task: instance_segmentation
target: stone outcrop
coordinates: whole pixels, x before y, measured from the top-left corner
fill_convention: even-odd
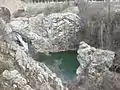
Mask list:
[[[10,80],[12,83],[15,83],[15,84],[13,84],[13,86],[14,88],[17,88],[17,85],[19,86],[20,88],[22,88],[23,90],[34,90],[29,85],[27,85],[27,82],[26,79],[21,76],[21,74],[17,70],[8,71],[8,70],[6,70],[3,72],[3,76],[6,80],[8,80],[8,81]],[[16,85],[16,84],[18,84]]]
[[[112,66],[114,57],[115,55],[115,53],[111,51],[105,50],[97,49],[93,47],[92,47],[84,42],[82,42],[84,41],[80,42],[80,44],[79,48],[77,52],[78,52],[78,57],[77,57],[80,64],[80,66],[77,71],[77,73],[78,75],[82,73],[84,71],[81,71],[88,68],[88,73],[92,78],[95,74],[99,74],[98,75],[105,72],[109,71],[109,68]]]
[[[71,90],[120,90],[119,84],[120,80],[120,75],[116,73],[111,72],[110,70],[111,66],[115,63],[118,63],[119,61],[114,62],[114,59],[119,59],[119,57],[115,55],[113,51],[97,49],[93,47],[92,47],[84,42],[80,42],[80,46],[79,41],[77,34],[78,32],[80,33],[82,25],[81,19],[75,14],[71,13],[55,13],[47,16],[44,16],[44,14],[40,14],[34,17],[27,18],[21,17],[17,18],[13,18],[11,22],[6,24],[4,18],[0,18],[0,90],[68,90],[67,86],[63,85],[63,83],[60,78],[57,77],[55,73],[54,73],[43,63],[38,62],[33,59],[30,54],[30,53],[37,52],[56,52],[70,50],[76,50],[76,45],[79,45],[78,55],[77,58],[80,64],[76,72],[77,75],[75,83],[73,86],[75,88],[68,88]]]
[[[61,79],[57,77],[55,73],[54,73],[50,70],[46,66],[44,63],[40,63],[32,59],[32,57],[30,57],[28,53],[29,53],[27,49],[26,48],[27,44],[26,43],[23,39],[21,35],[19,33],[12,31],[11,27],[8,25],[3,24],[5,27],[5,29],[1,29],[1,30],[6,31],[5,34],[4,40],[1,34],[0,47],[0,90],[35,90],[68,90],[67,88],[63,86]]]
[[[115,58],[115,53],[111,51],[107,50],[95,49],[97,48],[92,47],[83,41],[79,43],[81,44],[80,45],[79,48],[77,52],[78,52],[78,56],[77,58],[80,64],[80,65],[77,70],[77,72],[76,72],[78,76],[77,77],[76,83],[74,87],[75,87],[75,90],[119,90],[120,88],[118,83],[120,82],[119,75],[120,77],[120,74],[119,74],[115,72],[111,72],[110,69],[113,64],[114,64],[113,61]]]
[[[10,26],[12,27],[13,31],[17,32],[27,37],[31,40],[31,44],[34,48],[36,52],[42,52],[40,51],[47,52],[55,52],[69,50],[75,50],[77,45],[79,44],[79,40],[77,38],[77,31],[78,33],[81,29],[81,24],[82,26],[81,20],[76,14],[70,13],[55,13],[47,16],[44,16],[44,14],[40,14],[35,17],[27,18],[18,18],[11,21]]]

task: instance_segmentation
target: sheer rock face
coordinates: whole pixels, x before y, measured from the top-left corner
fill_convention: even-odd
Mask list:
[[[115,90],[116,84],[117,86],[116,82],[119,82],[119,80],[115,80],[116,77],[114,77],[114,73],[109,71],[109,68],[112,66],[115,54],[114,52],[107,50],[95,49],[97,48],[92,47],[86,43],[82,41],[81,43],[80,41],[80,45],[79,48],[77,52],[78,52],[78,54],[77,58],[80,64],[80,65],[77,70],[76,72],[78,76],[77,77],[77,83],[78,83],[77,85],[86,90]],[[108,88],[109,89],[104,89],[108,87],[105,85],[109,85]],[[120,75],[116,74],[118,77],[116,78],[120,77],[118,76]]]
[[[76,35],[79,30],[80,32],[81,24],[82,26],[81,20],[76,14],[68,13],[53,13],[55,14],[51,14],[45,17],[43,14],[41,14],[35,17],[27,18],[18,18],[12,21],[11,22],[10,24],[13,30],[20,33],[21,34],[28,37],[31,41],[32,45],[37,52],[41,52],[41,51],[45,52],[46,51],[55,52],[68,50],[72,50],[77,49],[74,47],[79,44],[79,40],[77,39],[77,35]]]
[[[93,47],[92,47],[84,42],[82,42],[84,41],[80,42],[80,44],[79,48],[77,52],[78,52],[78,57],[77,57],[80,64],[80,66],[77,71],[77,74],[81,74],[83,71],[81,70],[88,69],[88,75],[91,75],[89,76],[94,77],[95,73],[97,75],[99,75],[110,70],[108,69],[112,66],[114,57],[115,55],[115,53],[111,51],[105,50],[97,49]]]
[[[5,25],[5,28],[8,33],[7,32],[7,37],[3,40],[2,38],[0,41],[0,90],[35,90],[67,90],[67,88],[63,86],[61,79],[56,76],[57,75],[48,69],[45,64],[41,63],[38,62],[34,60],[28,55],[28,51],[26,50],[26,46],[24,46],[25,42],[22,37],[22,36],[18,38],[18,36],[21,36],[16,32],[12,31],[12,28],[11,31],[9,25]]]

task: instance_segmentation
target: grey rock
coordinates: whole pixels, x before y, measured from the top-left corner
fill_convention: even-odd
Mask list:
[[[2,38],[0,41],[0,82],[0,89],[3,90],[17,90],[15,89],[24,90],[68,90],[67,87],[64,87],[62,82],[61,79],[56,76],[56,74],[51,71],[44,63],[40,63],[32,59],[33,58],[29,56],[28,52],[27,52],[25,47],[29,47],[28,46],[23,39],[22,35],[14,31],[12,27],[12,29],[9,28],[11,28],[9,24],[5,25],[5,34],[8,33],[6,39],[3,40]],[[17,42],[15,41],[19,41],[19,43]],[[8,38],[10,39],[7,39]]]
[[[77,71],[77,74],[81,74],[83,72],[82,69],[83,71],[86,67],[88,69],[88,73],[89,75],[94,77],[94,74],[99,75],[102,73],[109,71],[109,68],[112,66],[115,54],[114,52],[107,50],[95,49],[97,48],[92,47],[84,42],[83,40],[81,43],[80,41],[80,45],[79,48],[77,52],[78,52],[78,56],[77,58],[80,64],[80,66]]]
[[[115,84],[114,79],[112,83],[111,77],[115,79],[114,74],[113,72],[110,72],[109,68],[113,65],[113,61],[115,57],[113,56],[115,56],[115,52],[107,50],[95,49],[97,48],[92,47],[83,41],[81,43],[80,41],[80,45],[79,48],[77,52],[78,52],[78,54],[77,58],[80,64],[80,65],[77,70],[76,73],[78,75],[76,79],[76,85],[77,87],[81,87],[85,89],[86,90],[116,90],[114,87],[114,82]],[[107,84],[110,85],[108,84],[112,85],[110,87],[114,88],[115,89],[104,89],[108,87],[105,86],[105,83]],[[106,82],[104,83],[102,82]]]
[[[16,70],[12,70],[12,71],[5,70],[3,73],[3,77],[8,80],[12,82],[14,84],[13,87],[15,88],[17,86],[22,90],[35,90],[33,89],[28,85],[27,86],[27,82],[26,79],[22,77],[20,73]]]
[[[28,37],[31,41],[32,45],[34,48],[36,52],[42,52],[40,51],[46,52],[50,51],[51,52],[55,52],[69,50],[75,50],[77,45],[79,44],[79,40],[77,39],[77,35],[75,34],[81,30],[81,26],[82,26],[81,20],[76,14],[70,13],[56,13],[45,16],[43,15],[45,14],[40,14],[35,17],[27,18],[18,18],[13,20],[10,24],[13,30],[18,32]]]

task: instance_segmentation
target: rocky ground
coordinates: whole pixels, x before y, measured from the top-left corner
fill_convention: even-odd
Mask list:
[[[112,72],[110,69],[113,64],[114,60],[116,61],[115,58],[115,53],[111,51],[107,50],[95,49],[97,48],[92,47],[83,41],[81,42],[80,43],[80,44],[79,48],[77,52],[78,52],[78,54],[77,58],[80,64],[80,65],[77,70],[76,72],[77,76],[75,81],[72,82],[72,85],[69,86],[70,90],[118,90],[120,89],[119,85],[120,79],[120,74],[115,72]]]
[[[118,58],[116,53],[115,52],[107,50],[95,49],[97,48],[92,47],[83,41],[81,42],[80,34],[78,34],[78,32],[82,34],[82,26],[83,24],[80,17],[78,15],[71,13],[67,12],[63,12],[61,13],[55,13],[47,15],[47,16],[43,14],[39,14],[36,16],[28,17],[30,18],[26,17],[12,18],[10,21],[10,16],[11,15],[5,14],[0,16],[0,90],[118,90],[120,89],[119,84],[120,80],[119,78],[119,74],[110,69]],[[57,52],[71,50],[77,50],[78,48],[78,56],[77,58],[80,64],[80,65],[76,71],[77,76],[75,81],[71,81],[70,83],[63,83],[61,79],[47,67],[44,63],[38,62],[33,59],[34,54],[38,53],[39,52]],[[4,17],[8,17],[9,23],[4,19]],[[8,13],[10,14],[10,12],[6,12]]]
[[[64,87],[60,78],[57,77],[55,73],[53,73],[48,69],[44,63],[40,63],[32,59],[32,57],[30,57],[28,53],[29,53],[27,48],[27,44],[25,43],[20,35],[20,34],[17,33],[13,31],[12,30],[9,26],[7,26],[3,20],[0,21],[2,22],[0,26],[0,27],[2,26],[6,28],[2,29],[4,28],[0,28],[0,29],[1,33],[3,30],[3,34],[1,35],[0,46],[0,57],[1,55],[0,64],[0,90],[57,90],[66,90],[68,89]]]

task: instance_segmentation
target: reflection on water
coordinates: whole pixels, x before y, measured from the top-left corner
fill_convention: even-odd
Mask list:
[[[48,55],[41,53],[38,54],[37,60],[41,62],[43,62],[54,72],[60,77],[65,80],[69,80],[73,79],[76,74],[76,69],[78,68],[79,64],[77,60],[77,52],[75,51],[65,51],[63,52],[51,53]]]

